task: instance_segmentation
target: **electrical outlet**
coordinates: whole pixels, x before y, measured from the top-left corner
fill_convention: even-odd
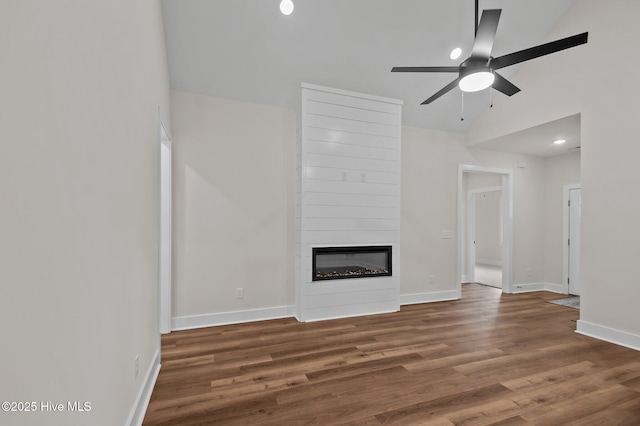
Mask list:
[[[137,378],[139,373],[139,355],[137,354],[134,359],[134,362],[135,376],[133,377]]]
[[[243,299],[244,297],[244,288],[236,288],[236,298],[239,299]]]

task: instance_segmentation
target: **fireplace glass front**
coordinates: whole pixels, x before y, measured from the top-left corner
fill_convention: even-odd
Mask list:
[[[312,249],[312,281],[352,278],[387,276],[392,276],[391,258],[392,250],[391,246],[354,246],[350,247],[321,247]]]

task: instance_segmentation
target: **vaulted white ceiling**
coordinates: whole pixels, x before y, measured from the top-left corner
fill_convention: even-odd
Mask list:
[[[295,12],[288,17],[279,12],[279,0],[163,0],[163,7],[171,86],[176,90],[296,109],[301,81],[403,100],[403,124],[460,133],[465,132],[490,101],[488,90],[464,96],[464,121],[461,121],[461,91],[456,88],[428,106],[419,104],[458,76],[454,74],[422,74],[390,73],[392,66],[423,66],[456,65],[466,58],[473,43],[474,0],[294,0]],[[498,56],[546,42],[546,36],[576,0],[480,0],[480,9],[503,9],[492,56]],[[516,65],[500,72],[524,91],[530,88],[519,84]],[[463,49],[463,56],[455,61],[449,60],[449,53],[457,45]],[[505,96],[494,91],[493,96]]]

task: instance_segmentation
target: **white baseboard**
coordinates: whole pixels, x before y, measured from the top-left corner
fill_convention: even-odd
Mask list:
[[[545,291],[546,289],[545,283],[541,282],[536,283],[532,283],[514,284],[512,286],[512,293],[523,293],[539,291]]]
[[[552,292],[562,294],[568,294],[568,287],[569,286],[560,284],[554,283],[545,283],[545,289]]]
[[[461,278],[461,283],[467,283],[469,282],[468,275],[462,275]]]
[[[612,343],[639,351],[640,351],[640,335],[638,335],[587,322],[583,320],[578,320],[576,332],[594,338]]]
[[[141,426],[157,379],[160,369],[160,350],[158,349],[155,354],[152,362],[145,376],[141,387],[139,391],[128,419],[125,424],[129,426]]]
[[[181,317],[176,317],[172,319],[172,330],[176,331],[179,330],[199,328],[230,324],[234,324],[274,319],[290,317],[294,317],[295,311],[295,306],[286,306],[249,310],[198,315]]]
[[[424,293],[410,294],[400,295],[400,305],[406,305],[426,303],[445,301],[458,300],[461,296],[459,291],[455,290],[451,291],[434,292]]]
[[[566,287],[559,284],[550,283],[542,282],[537,283],[515,284],[512,285],[512,293],[522,293],[540,291],[548,291],[562,294],[566,294]]]

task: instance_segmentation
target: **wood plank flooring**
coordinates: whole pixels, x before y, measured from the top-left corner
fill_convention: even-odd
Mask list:
[[[143,425],[378,425],[382,424],[417,425],[640,425],[640,352],[583,336],[574,332],[579,311],[545,302],[563,296],[546,292],[506,295],[496,289],[476,284],[465,284],[461,301],[405,306],[396,313],[300,324],[293,318],[175,332],[162,337],[162,366]]]

